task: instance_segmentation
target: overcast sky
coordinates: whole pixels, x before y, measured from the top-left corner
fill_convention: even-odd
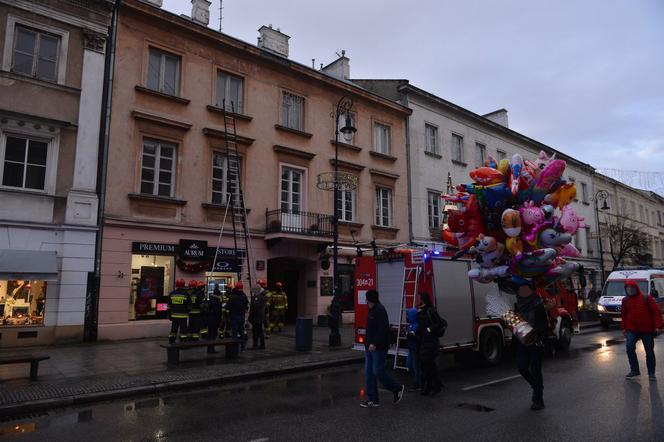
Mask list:
[[[271,24],[290,36],[290,58],[310,66],[313,57],[317,65],[332,62],[343,48],[351,61],[351,78],[404,78],[419,87],[480,114],[504,107],[508,110],[511,128],[599,168],[613,168],[664,172],[664,1],[660,0],[498,0],[417,0],[413,1],[381,0],[224,0],[223,32],[254,44],[261,25]],[[191,14],[189,0],[164,0],[164,7],[173,12]],[[212,0],[210,27],[219,27],[219,0]]]

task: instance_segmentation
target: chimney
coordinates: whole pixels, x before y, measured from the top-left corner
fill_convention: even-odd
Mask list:
[[[195,22],[204,26],[208,26],[209,22],[209,10],[211,2],[207,0],[191,0],[192,6],[191,18]]]
[[[163,0],[142,0],[145,1],[147,3],[160,8],[162,7]]]
[[[258,39],[258,47],[269,50],[284,57],[288,57],[289,53],[289,36],[281,32],[279,28],[273,30],[272,25],[267,26],[263,26],[257,31],[261,34]]]
[[[501,109],[494,111],[482,116],[494,122],[507,128],[509,128],[508,121],[508,111],[502,107]]]
[[[339,58],[326,66],[321,68],[321,72],[322,71],[333,77],[343,80],[348,80],[350,77],[350,70],[349,59],[345,55],[345,50],[342,50]]]

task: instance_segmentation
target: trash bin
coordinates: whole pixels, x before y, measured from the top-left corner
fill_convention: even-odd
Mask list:
[[[296,351],[309,351],[312,349],[313,329],[313,319],[306,317],[298,317],[296,320]]]

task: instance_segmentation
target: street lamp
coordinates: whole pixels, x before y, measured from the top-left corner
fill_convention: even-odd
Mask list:
[[[600,199],[603,200],[603,204],[600,210],[609,210],[610,208],[607,203],[607,200],[609,196],[608,192],[604,190],[600,190],[595,193],[594,199],[594,208],[596,217],[597,225],[597,231],[599,247],[600,261],[601,276],[600,281],[601,287],[603,285],[605,274],[604,261],[602,241],[600,224],[599,217],[599,213],[598,202]]]
[[[341,309],[339,299],[338,268],[338,241],[339,237],[338,228],[339,192],[356,189],[357,183],[357,177],[348,173],[338,171],[339,136],[342,135],[345,142],[350,144],[354,134],[357,130],[353,125],[350,111],[353,105],[353,98],[345,94],[340,99],[333,114],[331,114],[335,121],[335,152],[334,171],[330,181],[329,173],[319,173],[317,186],[321,189],[334,191],[333,217],[333,298],[329,315],[333,318],[329,339],[329,346],[341,346],[341,340],[339,329],[341,318]],[[340,127],[341,118],[344,118],[344,126]]]

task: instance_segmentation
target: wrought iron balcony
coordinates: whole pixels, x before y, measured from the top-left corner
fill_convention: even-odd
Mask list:
[[[333,217],[330,215],[308,212],[298,211],[288,211],[277,209],[278,210],[266,211],[266,233],[270,234],[279,233],[283,233],[314,236],[333,237]]]

